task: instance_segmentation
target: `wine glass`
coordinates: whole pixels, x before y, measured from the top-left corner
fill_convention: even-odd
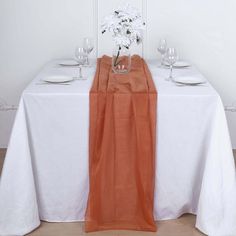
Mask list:
[[[161,65],[164,65],[164,59],[167,49],[167,43],[166,39],[161,39],[159,42],[158,50],[162,57],[161,61]]]
[[[174,48],[168,48],[166,53],[165,56],[165,60],[168,64],[170,67],[170,74],[168,78],[166,80],[170,81],[171,80],[173,79],[173,75],[172,77],[173,71],[173,66],[176,62],[178,58],[176,49]]]
[[[89,65],[89,54],[93,51],[94,47],[94,43],[92,38],[87,37],[85,38],[84,38],[83,42],[83,46],[86,54],[87,54],[85,65]]]
[[[75,58],[79,66],[79,76],[77,77],[78,81],[79,79],[83,79],[82,72],[82,66],[85,64],[86,60],[86,53],[83,47],[77,47],[75,51]]]

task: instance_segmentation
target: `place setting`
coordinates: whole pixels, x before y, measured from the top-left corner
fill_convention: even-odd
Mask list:
[[[71,68],[78,71],[76,71],[76,76],[61,75],[59,72],[57,75],[51,75],[43,77],[40,81],[35,84],[38,85],[70,85],[73,83],[71,82],[79,81],[83,81],[88,79],[88,75],[83,73],[84,69],[93,67],[93,66],[89,58],[89,53],[90,55],[94,48],[94,41],[92,38],[86,37],[83,40],[83,46],[80,46],[75,49],[75,52],[74,59],[63,59],[58,62],[57,65],[58,66],[62,68]]]
[[[165,39],[161,39],[159,43],[158,50],[158,51],[161,55],[161,61],[158,65],[158,67],[165,70],[169,70],[169,76],[166,76],[165,79],[166,81],[171,82],[177,86],[177,87],[192,86],[196,87],[197,86],[203,86],[205,85],[207,81],[201,76],[195,76],[191,75],[191,71],[192,65],[188,62],[183,60],[179,60],[179,56],[177,52],[176,48],[169,47],[168,49],[167,44],[167,40]],[[180,75],[182,70],[184,73],[184,75]],[[174,74],[174,70],[176,70],[176,75]],[[190,75],[187,74],[186,71],[189,72]]]
[[[174,62],[173,67],[176,68],[182,69],[186,68],[186,69],[192,66],[191,63],[188,62],[183,60],[179,60],[179,58],[177,54],[177,52],[175,48],[169,48],[166,39],[160,39],[157,50],[161,55],[161,60],[158,65],[158,67],[163,68],[168,67],[169,69],[170,65],[170,61],[169,63],[167,59],[168,55],[169,54],[173,54],[174,58]]]
[[[93,38],[85,37],[83,40],[83,45],[81,46],[76,48],[75,53],[75,58],[73,59],[61,60],[58,64],[59,66],[66,67],[75,67],[79,66],[88,67],[92,67],[91,60],[90,62],[89,56],[94,49],[94,42]]]

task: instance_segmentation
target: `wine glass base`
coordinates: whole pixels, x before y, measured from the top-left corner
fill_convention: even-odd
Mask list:
[[[174,80],[174,78],[173,77],[169,77],[164,79],[167,81],[173,82]]]
[[[169,69],[169,65],[168,65],[164,63],[159,62],[157,65],[158,68],[167,69]]]
[[[159,68],[164,68],[164,66],[162,62],[160,61],[158,61],[157,66]]]
[[[80,80],[87,80],[87,78],[85,77],[74,77],[74,80],[77,80],[75,81]]]
[[[83,67],[86,68],[91,68],[93,66],[90,64],[84,64]]]

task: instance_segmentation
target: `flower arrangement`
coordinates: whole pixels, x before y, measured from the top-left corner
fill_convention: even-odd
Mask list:
[[[123,60],[119,60],[120,55],[122,59],[122,52],[126,50],[123,49],[129,49],[133,43],[139,45],[142,41],[142,32],[144,28],[145,24],[142,19],[142,17],[139,11],[128,3],[120,7],[111,14],[104,18],[102,25],[102,33],[110,32],[115,43],[118,47],[118,49],[114,55],[112,61],[113,71],[118,72],[125,73],[129,71],[131,62],[130,55],[129,53],[128,59],[126,64],[121,65],[122,61]]]
[[[130,47],[133,43],[140,44],[142,41],[142,31],[144,28],[145,24],[142,19],[140,12],[136,9],[137,8],[132,7],[129,3],[125,5],[120,7],[111,14],[105,18],[102,24],[102,33],[109,32],[111,33],[116,45],[120,47],[124,47],[128,49],[130,48]]]

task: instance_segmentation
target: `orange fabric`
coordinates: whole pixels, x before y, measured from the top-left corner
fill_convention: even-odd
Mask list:
[[[129,74],[114,74],[111,69],[111,57],[103,56],[97,63],[97,69],[92,88],[90,92],[90,142],[89,147],[90,171],[90,189],[86,214],[85,227],[85,232],[114,229],[124,229],[148,231],[156,231],[156,226],[153,216],[154,192],[155,159],[156,113],[157,93],[148,68],[143,59],[138,56],[132,56],[132,68]]]

